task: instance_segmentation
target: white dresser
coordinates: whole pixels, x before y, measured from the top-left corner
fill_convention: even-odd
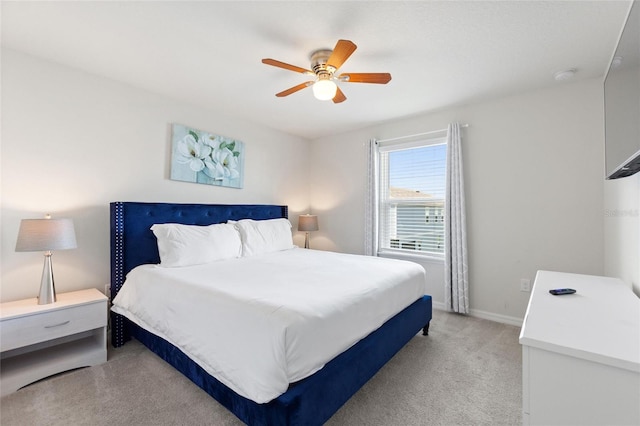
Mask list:
[[[107,358],[106,338],[107,318],[107,298],[96,289],[78,291],[58,294],[56,303],[38,306],[36,298],[4,303],[0,304],[0,395],[5,395],[33,382],[57,373],[80,367],[95,365],[105,362]]]
[[[619,279],[545,271],[538,271],[519,339],[523,352],[523,425],[640,425],[640,299]],[[549,290],[556,288],[572,288],[578,291],[574,294],[558,296],[549,294]]]

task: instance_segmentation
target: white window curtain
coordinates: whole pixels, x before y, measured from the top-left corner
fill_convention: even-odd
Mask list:
[[[445,305],[448,310],[465,314],[469,313],[468,278],[467,249],[466,236],[464,187],[463,178],[463,166],[460,127],[459,123],[453,123],[448,126],[447,137],[447,160],[445,206]]]
[[[378,248],[378,180],[378,143],[376,139],[371,139],[368,144],[367,162],[368,166],[367,187],[365,211],[365,240],[364,255],[377,256]]]

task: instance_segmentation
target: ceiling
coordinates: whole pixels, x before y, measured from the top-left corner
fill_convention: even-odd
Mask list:
[[[339,1],[227,1],[107,1],[35,2],[1,1],[2,45],[183,101],[239,117],[308,139],[345,132],[384,121],[560,84],[552,78],[555,72],[572,68],[577,70],[574,80],[601,77],[605,74],[631,1]],[[393,80],[386,85],[340,83],[347,100],[339,104],[314,99],[310,87],[281,99],[274,94],[308,80],[305,75],[262,64],[261,58],[271,58],[309,69],[309,54],[318,48],[332,48],[338,39],[352,40],[358,47],[339,72],[390,72]]]

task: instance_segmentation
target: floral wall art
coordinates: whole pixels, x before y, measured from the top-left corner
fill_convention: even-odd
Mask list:
[[[237,188],[243,188],[244,143],[240,141],[173,123],[172,130],[172,154],[170,179],[174,180]]]

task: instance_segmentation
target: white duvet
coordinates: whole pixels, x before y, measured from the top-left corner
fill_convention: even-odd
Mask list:
[[[178,347],[205,370],[237,393],[258,403],[268,402],[286,391],[290,383],[300,380],[321,369],[324,364],[353,345],[424,294],[425,288],[425,270],[417,264],[406,261],[293,248],[289,250],[180,268],[165,268],[155,265],[142,265],[131,271],[113,303],[113,310]]]

